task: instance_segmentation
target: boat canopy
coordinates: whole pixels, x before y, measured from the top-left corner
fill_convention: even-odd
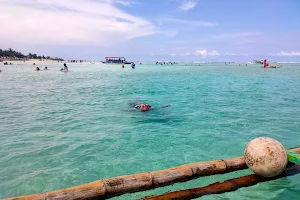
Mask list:
[[[113,56],[109,57],[105,57],[105,62],[108,63],[121,63],[126,61],[125,57],[118,57]]]
[[[121,57],[111,56],[109,57],[105,57],[105,63],[123,63],[124,62],[125,64],[126,60],[125,57]]]
[[[106,60],[125,60],[125,57],[105,57]]]

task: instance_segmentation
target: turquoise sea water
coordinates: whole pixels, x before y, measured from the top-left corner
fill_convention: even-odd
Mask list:
[[[100,179],[122,175],[163,169],[193,162],[241,156],[246,145],[250,140],[260,136],[271,137],[278,140],[287,148],[300,146],[300,65],[292,64],[284,64],[280,69],[264,69],[257,65],[247,65],[202,64],[199,66],[171,65],[137,65],[134,71],[129,66],[124,69],[119,66],[96,64],[69,64],[69,73],[60,72],[61,64],[46,64],[50,70],[37,72],[32,64],[28,63],[18,65],[0,67],[0,113],[0,198],[10,197],[60,189],[94,181]],[[202,199],[300,199],[300,174],[223,194],[207,196]],[[217,181],[221,181],[252,173],[248,170],[206,177],[153,190],[120,196],[112,199],[137,199],[147,195],[159,194],[174,190],[204,186]],[[145,113],[125,110],[131,107],[127,103],[141,100],[155,107],[171,104],[171,107]],[[44,68],[45,64],[39,64],[40,68]]]

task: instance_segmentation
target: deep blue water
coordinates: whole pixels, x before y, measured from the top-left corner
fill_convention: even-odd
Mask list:
[[[246,65],[203,64],[196,66],[174,65],[137,65],[134,71],[129,66],[123,69],[119,66],[108,66],[100,64],[68,64],[70,72],[66,73],[60,72],[61,64],[47,64],[50,70],[37,72],[31,63],[0,67],[0,109],[0,198],[22,195],[65,188],[109,177],[162,169],[193,162],[241,156],[247,143],[256,137],[265,136],[277,139],[287,148],[300,146],[300,65],[284,64],[280,69],[264,69],[257,65]],[[300,199],[300,174],[224,194],[208,196],[202,199]],[[135,199],[148,195],[159,194],[172,190],[204,186],[211,183],[251,173],[249,169],[238,172],[206,177],[149,191],[123,195],[113,199]],[[128,103],[139,100],[146,102],[156,108],[170,103],[170,107],[145,113],[130,110]],[[43,69],[45,64],[37,64]]]

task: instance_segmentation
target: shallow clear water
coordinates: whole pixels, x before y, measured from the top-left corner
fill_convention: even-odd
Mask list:
[[[220,64],[201,64],[201,66],[173,66],[139,65],[133,71],[129,66],[123,69],[119,66],[108,66],[100,64],[68,64],[70,73],[60,73],[61,64],[47,64],[50,70],[37,72],[32,64],[0,66],[0,105],[0,198],[22,195],[60,189],[114,176],[162,169],[193,162],[233,157],[242,155],[246,144],[255,137],[266,136],[279,140],[287,149],[300,145],[299,131],[300,127],[300,65],[284,64],[280,69],[263,69],[257,65],[239,66],[235,64],[228,65]],[[300,199],[300,174],[224,194],[208,196],[202,199]],[[204,186],[211,183],[251,173],[248,169],[238,172],[206,177],[149,191],[123,195],[113,199],[135,199],[148,195],[159,194],[172,190]],[[146,113],[125,110],[131,107],[127,104],[141,99],[155,107],[171,104],[169,108],[159,109]],[[43,69],[45,64],[38,64]]]

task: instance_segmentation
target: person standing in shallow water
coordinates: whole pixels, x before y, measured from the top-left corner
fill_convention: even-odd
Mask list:
[[[122,68],[124,68],[124,62],[122,62]]]
[[[65,62],[64,65],[64,70],[67,71],[68,71],[68,68]]]
[[[136,68],[135,67],[135,63],[133,61],[131,64],[132,69]]]

